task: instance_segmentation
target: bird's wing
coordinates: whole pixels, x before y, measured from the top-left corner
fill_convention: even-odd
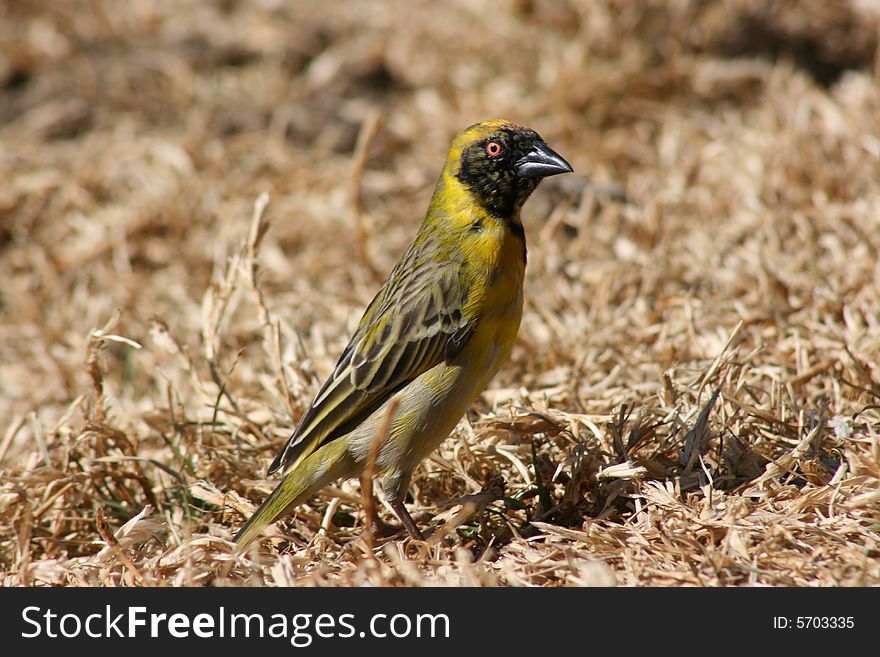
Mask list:
[[[464,347],[476,323],[466,320],[463,314],[468,292],[462,276],[462,264],[453,260],[438,261],[436,249],[423,242],[413,245],[391,273],[367,309],[354,335],[341,356],[333,373],[321,388],[289,440],[270,466],[269,473],[290,468],[324,444],[349,432],[405,385],[442,361],[454,358]]]

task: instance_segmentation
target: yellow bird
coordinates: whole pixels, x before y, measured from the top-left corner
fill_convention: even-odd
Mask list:
[[[413,538],[424,538],[403,503],[415,468],[445,439],[510,354],[521,321],[526,248],[520,209],[542,178],[572,171],[571,166],[532,130],[503,120],[494,120],[471,126],[455,137],[422,224],[415,239],[373,298],[331,376],[322,386],[293,433],[267,472],[283,471],[283,479],[236,535],[235,541],[244,547],[270,525],[334,480],[362,475],[374,440],[388,422],[387,435],[378,452],[374,467],[385,475],[381,487],[388,503]],[[374,511],[367,521],[373,527],[383,526]]]

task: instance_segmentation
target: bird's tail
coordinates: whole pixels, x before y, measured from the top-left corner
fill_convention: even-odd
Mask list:
[[[233,539],[241,548],[245,547],[261,534],[265,528],[308,497],[309,487],[305,485],[302,476],[297,476],[297,471],[292,471],[283,479],[238,532]]]
[[[324,454],[313,453],[293,467],[234,537],[233,541],[243,548],[259,536],[266,527],[285,515],[329,483],[345,475],[351,464],[343,446],[341,451],[336,449]]]

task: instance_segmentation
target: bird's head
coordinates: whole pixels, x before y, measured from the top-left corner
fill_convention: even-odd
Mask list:
[[[572,168],[565,159],[548,147],[535,131],[504,120],[494,120],[473,125],[457,135],[451,147],[444,174],[454,178],[475,195],[479,202],[492,214],[504,218],[513,216],[537,186],[542,178],[562,173],[572,172]]]

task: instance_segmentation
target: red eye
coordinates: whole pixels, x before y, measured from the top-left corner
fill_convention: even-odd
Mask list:
[[[496,157],[500,155],[503,149],[500,143],[492,141],[487,144],[486,149],[487,154],[491,157]]]

